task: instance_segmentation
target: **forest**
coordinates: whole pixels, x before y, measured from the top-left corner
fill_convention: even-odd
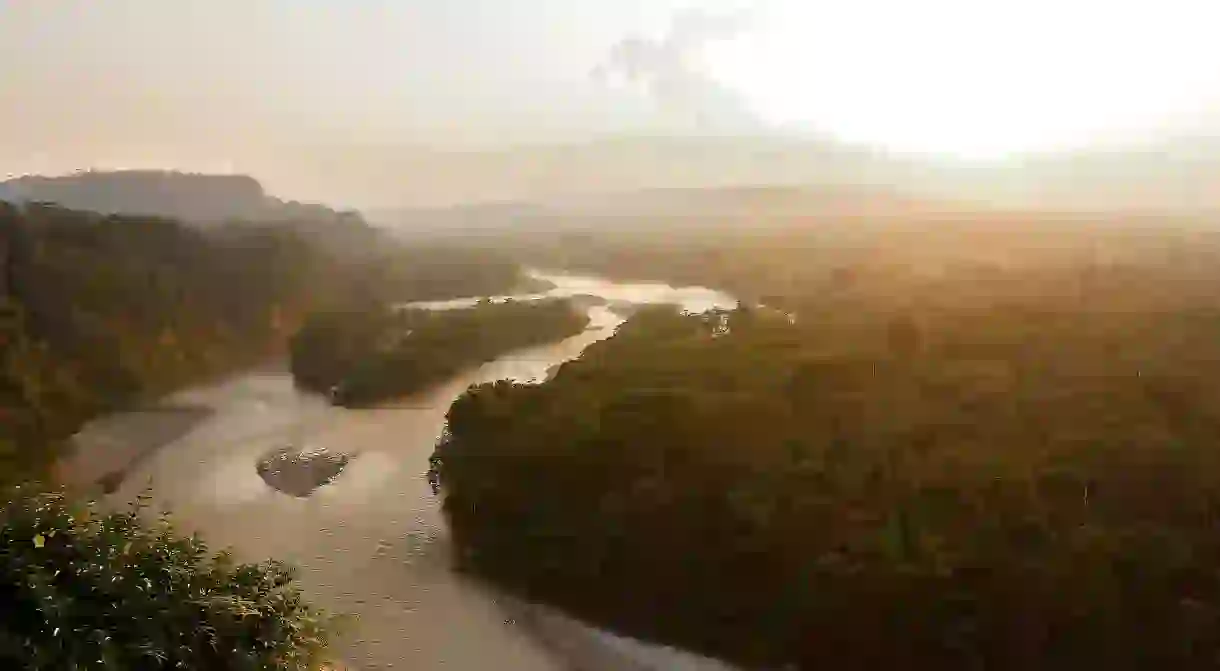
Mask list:
[[[740,217],[699,227],[683,218],[651,217],[628,228],[595,219],[568,233],[534,234],[522,233],[505,237],[497,247],[527,265],[587,272],[620,280],[664,281],[676,285],[700,285],[726,291],[744,300],[779,306],[799,303],[808,295],[820,295],[885,274],[893,278],[934,276],[950,270],[963,283],[972,281],[971,273],[980,273],[983,280],[993,271],[1055,268],[1070,275],[1091,268],[1141,260],[1136,272],[1151,264],[1174,263],[1170,256],[1214,259],[1220,249],[1220,237],[1208,220],[1178,217],[986,210],[884,217],[838,216]]]
[[[35,203],[16,206],[0,201],[0,604],[0,667],[55,671],[62,669],[205,669],[311,671],[327,668],[327,645],[340,628],[337,619],[307,604],[296,586],[294,568],[280,562],[240,563],[194,536],[181,533],[139,501],[129,510],[102,509],[30,481],[55,481],[54,462],[70,448],[70,438],[90,417],[155,400],[166,392],[284,356],[289,338],[313,315],[355,310],[359,306],[507,292],[523,280],[515,262],[489,251],[451,245],[407,246],[351,217],[331,223],[308,220],[212,223],[206,227],[152,216],[106,215]]]
[[[306,222],[233,223],[199,227],[154,217],[103,215],[35,204],[20,207],[0,202],[0,420],[0,482],[44,477],[70,436],[90,417],[156,397],[178,387],[270,359],[283,353],[288,339],[311,313],[380,301],[408,301],[507,291],[521,278],[515,263],[485,251],[455,248],[408,248],[361,222],[346,221],[340,230]]]
[[[362,406],[417,392],[444,380],[464,368],[489,361],[511,350],[553,342],[582,332],[588,324],[588,318],[564,298],[493,303],[485,300],[468,309],[440,310],[388,308],[377,303],[364,309],[324,312],[313,315],[290,341],[291,370],[297,383],[305,388],[330,394],[333,402],[347,407]]]
[[[473,388],[454,405],[431,465],[463,568],[528,597],[554,604],[620,632],[720,655],[751,668],[1211,668],[1220,651],[1220,539],[1214,532],[1220,501],[1220,310],[1220,247],[1213,232],[1134,225],[1069,229],[1029,226],[979,230],[848,231],[841,236],[756,236],[736,247],[709,239],[691,247],[568,240],[567,257],[590,266],[628,260],[619,273],[727,286],[775,307],[685,316],[664,308],[645,309],[542,385],[489,384]]]

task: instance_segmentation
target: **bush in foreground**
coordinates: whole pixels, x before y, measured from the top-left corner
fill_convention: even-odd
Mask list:
[[[139,504],[122,513],[101,513],[90,507],[72,505],[59,493],[31,493],[17,489],[0,511],[0,601],[4,608],[0,628],[0,669],[96,669],[301,670],[318,668],[326,641],[326,619],[303,601],[292,584],[292,571],[281,563],[237,564],[224,553],[214,555],[200,538],[176,535],[165,517],[150,526],[141,520]]]

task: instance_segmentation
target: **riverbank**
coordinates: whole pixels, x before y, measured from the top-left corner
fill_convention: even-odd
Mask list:
[[[72,438],[72,453],[57,463],[54,474],[57,482],[74,491],[80,491],[88,495],[110,494],[118,490],[134,468],[161,449],[182,437],[213,415],[213,409],[200,405],[179,405],[168,403],[107,416],[90,422]]]
[[[733,667],[719,661],[673,648],[646,643],[616,635],[578,621],[550,607],[503,594],[497,597],[497,601],[506,614],[509,623],[523,628],[555,653],[565,662],[568,671],[735,671]]]
[[[405,668],[493,668],[524,671],[721,671],[721,665],[692,666],[680,653],[614,637],[540,605],[527,603],[451,572],[447,539],[432,495],[413,497],[411,490],[424,485],[421,473],[388,459],[394,436],[411,445],[429,432],[419,424],[431,418],[443,426],[442,399],[461,392],[455,385],[412,399],[412,406],[358,411],[333,410],[306,401],[295,418],[299,400],[285,372],[242,375],[210,387],[187,390],[181,394],[197,403],[189,417],[175,407],[134,411],[99,419],[78,436],[85,452],[133,440],[141,454],[124,470],[132,474],[108,499],[112,505],[124,505],[148,488],[155,510],[170,510],[186,532],[198,531],[217,548],[228,547],[244,560],[284,558],[301,568],[301,584],[312,603],[354,617],[354,628],[336,644],[339,668],[349,671],[396,667],[394,659],[425,660]],[[299,499],[251,482],[264,449],[300,432],[319,444],[355,444],[376,446],[349,466],[333,485],[320,488],[308,499]],[[113,463],[92,459],[77,465],[77,474],[86,479],[113,467]],[[526,353],[515,369],[519,375],[540,359]],[[502,360],[499,367],[482,371],[495,376],[512,370]],[[397,499],[401,512],[386,505]],[[309,429],[297,431],[298,417]]]
[[[548,671],[688,668],[670,665],[667,649],[637,643],[640,661],[624,667],[621,640],[536,605],[506,605],[507,596],[452,571],[447,527],[424,474],[450,405],[471,385],[501,379],[540,383],[554,366],[578,357],[589,344],[611,336],[623,319],[602,305],[589,307],[592,328],[557,343],[515,351],[487,364],[472,367],[391,406],[354,411],[332,407],[321,397],[300,392],[283,369],[262,369],[167,397],[169,407],[199,409],[190,422],[177,415],[159,420],[176,430],[148,431],[150,416],[130,412],[94,422],[80,435],[87,442],[76,452],[82,474],[88,465],[113,467],[97,454],[129,440],[141,443],[124,479],[106,501],[121,506],[147,491],[151,511],[169,511],[182,532],[198,532],[215,549],[229,548],[239,560],[258,561],[273,557],[299,567],[299,584],[310,602],[331,612],[349,615],[353,623],[332,648],[344,669],[495,669],[499,671]],[[335,480],[302,499],[274,490],[257,473],[257,464],[271,452],[293,442],[358,454]],[[631,289],[615,285],[608,289],[620,299],[632,297]],[[561,286],[552,291],[589,294],[586,279],[578,291]],[[654,303],[666,298],[651,287],[645,297]]]

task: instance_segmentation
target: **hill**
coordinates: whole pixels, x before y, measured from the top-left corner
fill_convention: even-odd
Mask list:
[[[345,311],[349,306],[506,292],[520,279],[515,262],[486,252],[449,247],[403,248],[369,226],[326,226],[295,222],[233,222],[200,227],[161,217],[99,214],[34,203],[22,207],[0,202],[0,485],[15,477],[44,475],[66,439],[88,419],[199,380],[260,362],[282,351],[290,334],[315,310]]]
[[[586,261],[632,277],[680,278],[764,298],[768,306],[685,317],[665,308],[638,311],[608,339],[594,344],[541,385],[488,384],[475,387],[452,406],[433,464],[460,566],[534,601],[550,602],[614,631],[725,657],[749,668],[822,669],[942,668],[949,669],[1212,668],[1220,650],[1220,584],[1214,523],[1220,492],[1215,434],[1220,427],[1219,242],[1215,229],[1173,227],[1174,221],[1084,221],[1048,217],[934,231],[929,227],[877,230],[847,238],[815,235],[738,238],[643,249],[656,235],[619,248],[588,246]],[[929,273],[927,257],[948,261]]]
[[[658,188],[614,193],[571,196],[540,202],[512,202],[482,203],[442,208],[373,211],[369,218],[375,223],[406,234],[456,235],[567,231],[691,230],[791,224],[799,220],[836,217],[892,217],[915,213],[961,209],[961,205],[914,197],[892,188],[845,184],[817,186],[732,186],[713,188]]]
[[[252,221],[297,221],[334,222],[357,219],[360,215],[349,212],[338,212],[323,205],[281,200],[268,195],[257,180],[249,176],[194,174],[165,171],[85,171],[63,176],[26,176],[0,183],[0,200],[53,203],[66,208],[112,214],[158,216],[196,223],[215,223],[235,220]]]
[[[1054,209],[1193,213],[1216,210],[1206,196],[1220,180],[1220,147],[1214,138],[1196,136],[1152,143],[1105,146],[1086,151],[1022,155],[987,161],[956,160],[950,157],[892,153],[873,148],[845,145],[830,138],[773,135],[729,137],[620,137],[573,143],[439,149],[409,145],[323,145],[296,149],[289,160],[261,161],[259,171],[299,192],[330,201],[360,203],[363,210],[433,210],[474,203],[547,203],[599,194],[628,194],[653,189],[720,189],[756,185],[819,189],[824,188],[894,186],[921,199],[967,201],[1009,209]]]

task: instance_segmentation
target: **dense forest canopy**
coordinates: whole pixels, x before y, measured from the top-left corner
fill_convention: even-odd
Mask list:
[[[483,576],[626,632],[715,653],[752,665],[796,664],[801,668],[1206,668],[1220,655],[1220,546],[1213,523],[1220,508],[1220,336],[1220,251],[1214,232],[1115,226],[1055,231],[1035,224],[954,235],[953,228],[839,232],[835,235],[737,236],[690,245],[589,238],[565,242],[567,258],[622,274],[726,286],[778,306],[686,317],[661,308],[641,312],[540,387],[502,383],[477,387],[454,405],[433,465],[463,564]]]
[[[796,301],[834,287],[878,276],[921,278],[951,273],[966,283],[970,273],[1008,270],[1056,268],[1067,274],[1125,264],[1138,274],[1146,264],[1171,264],[1182,258],[1193,264],[1206,263],[1220,254],[1220,236],[1210,220],[1148,216],[1101,216],[1069,213],[976,211],[951,214],[918,214],[884,217],[836,216],[739,217],[695,223],[663,216],[645,218],[627,227],[597,217],[564,233],[505,235],[499,248],[523,262],[541,267],[560,267],[622,279],[660,280],[679,285],[695,284],[725,290],[744,299],[770,303]],[[984,295],[994,288],[986,286],[977,288]],[[998,279],[1022,281],[1020,275]]]
[[[354,219],[330,221],[287,207],[270,219],[196,226],[157,217],[87,213],[44,204],[0,204],[0,480],[43,476],[69,436],[93,416],[287,351],[296,381],[354,407],[412,393],[513,349],[564,338],[585,329],[588,318],[563,300],[479,304],[465,311],[391,310],[392,303],[508,293],[522,282],[520,263],[724,289],[743,298],[744,308],[689,316],[664,307],[641,309],[610,340],[596,344],[543,385],[492,384],[475,387],[452,407],[431,467],[463,566],[510,588],[625,632],[721,655],[749,666],[1018,668],[1207,667],[1220,655],[1220,543],[1212,527],[1220,506],[1220,372],[1220,235],[1151,218],[1098,222],[1053,216],[915,220],[800,219],[758,226],[669,227],[581,228],[551,238],[524,231],[466,242],[440,236],[409,246]],[[232,568],[211,564],[201,547],[112,517],[99,528],[72,521],[54,530],[63,539],[1,553],[15,574],[56,566],[44,551],[126,553],[127,542],[196,552],[182,571],[204,589]],[[272,565],[239,568],[244,600],[268,596],[258,585],[284,586],[289,576]],[[5,513],[3,532],[23,534],[46,521],[20,503]],[[52,665],[95,649],[63,647],[53,634],[32,652]],[[269,624],[309,614],[294,602],[264,611]],[[63,585],[52,578],[42,587],[67,603],[90,583]],[[258,645],[261,630],[230,628],[241,645]],[[209,628],[211,615],[185,609],[177,615]],[[63,519],[60,501],[36,498],[37,505]]]
[[[335,402],[344,405],[364,405],[420,391],[468,367],[488,361],[511,350],[556,341],[583,331],[589,319],[565,299],[543,299],[497,303],[483,301],[470,308],[449,310],[397,309],[374,304],[361,311],[350,310],[316,314],[305,323],[291,341],[291,366],[296,382],[306,388],[329,393]]]
[[[0,472],[6,480],[42,474],[61,443],[89,417],[206,377],[264,360],[280,350],[310,312],[346,305],[445,298],[507,291],[520,279],[516,263],[487,252],[449,247],[407,249],[359,221],[328,228],[310,222],[230,223],[203,229],[156,217],[102,215],[37,204],[18,206],[0,202],[0,416]]]

